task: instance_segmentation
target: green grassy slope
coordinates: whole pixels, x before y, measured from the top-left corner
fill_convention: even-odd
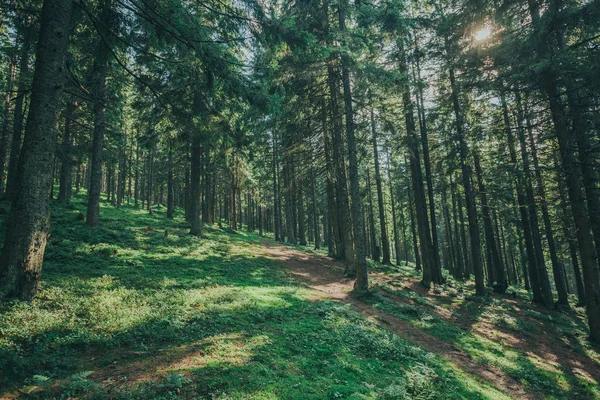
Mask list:
[[[0,305],[0,398],[61,398],[168,399],[172,398],[225,399],[462,399],[501,399],[505,396],[484,382],[450,366],[442,357],[421,349],[360,316],[345,305],[311,299],[308,289],[289,278],[281,263],[266,256],[260,246],[262,239],[254,234],[231,234],[209,227],[203,239],[189,236],[181,214],[170,222],[161,208],[151,214],[125,206],[118,209],[105,205],[102,209],[102,226],[95,230],[86,229],[80,215],[85,209],[84,197],[80,195],[68,207],[52,201],[52,233],[45,260],[42,292],[32,303],[15,302]],[[9,205],[2,204],[2,226]]]

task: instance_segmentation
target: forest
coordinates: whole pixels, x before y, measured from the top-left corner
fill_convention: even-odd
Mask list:
[[[0,10],[0,399],[600,399],[600,0],[2,0]]]

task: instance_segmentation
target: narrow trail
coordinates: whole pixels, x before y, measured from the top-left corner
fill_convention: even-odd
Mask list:
[[[270,243],[264,242],[263,246],[267,255],[272,258],[281,261],[288,270],[292,277],[304,283],[314,291],[314,300],[327,299],[347,304],[371,321],[419,346],[444,358],[454,367],[463,371],[467,374],[473,376],[515,399],[541,399],[544,394],[531,391],[515,379],[494,366],[474,360],[468,353],[449,342],[436,337],[413,326],[409,323],[386,313],[350,295],[355,280],[344,277],[344,265],[327,257],[306,253]],[[389,277],[379,273],[370,273],[371,282],[380,282],[389,281]],[[585,363],[588,359],[582,359],[575,353],[571,351],[569,358],[574,359],[579,364]],[[514,346],[523,351],[527,351],[521,346]],[[551,356],[546,362],[554,363]]]

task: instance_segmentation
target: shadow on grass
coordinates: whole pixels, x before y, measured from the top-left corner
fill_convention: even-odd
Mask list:
[[[466,385],[440,360],[366,321],[345,307],[332,304],[307,301],[289,288],[276,289],[260,295],[249,305],[236,309],[230,309],[235,302],[224,302],[222,309],[193,311],[181,314],[175,308],[160,318],[148,319],[121,331],[95,338],[86,336],[85,331],[58,329],[30,336],[26,342],[19,343],[18,360],[14,357],[17,350],[2,353],[4,360],[12,358],[13,364],[5,364],[6,371],[16,371],[10,382],[23,390],[22,397],[48,398],[71,391],[68,377],[83,371],[95,371],[86,379],[102,383],[101,387],[92,387],[76,395],[123,398],[153,398],[175,388],[165,384],[166,378],[176,372],[190,380],[179,388],[196,396],[216,396],[224,393],[241,397],[263,394],[289,399],[356,398],[360,395],[374,395],[392,388],[417,396],[426,394],[430,397],[452,390],[448,398],[479,398],[478,391]],[[55,384],[46,386],[26,386],[26,380],[36,374],[46,376]],[[263,296],[271,296],[268,302]]]

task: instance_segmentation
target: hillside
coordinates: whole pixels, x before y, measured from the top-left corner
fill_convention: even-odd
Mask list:
[[[350,295],[353,281],[343,276],[343,265],[305,247],[288,247],[244,229],[234,233],[207,226],[203,237],[191,237],[181,215],[169,221],[160,207],[151,214],[127,206],[102,208],[103,226],[94,230],[86,229],[79,214],[85,211],[85,197],[79,194],[68,207],[52,201],[52,232],[45,260],[41,292],[34,301],[3,304],[0,310],[0,398],[225,399],[463,399],[541,398],[564,399],[600,399],[600,354],[587,343],[583,309],[550,313],[530,304],[525,291],[510,289],[507,296],[470,297],[471,289],[452,281],[425,293],[412,266],[388,267],[371,264],[371,292],[359,298]],[[8,205],[2,204],[2,218],[6,218]]]

